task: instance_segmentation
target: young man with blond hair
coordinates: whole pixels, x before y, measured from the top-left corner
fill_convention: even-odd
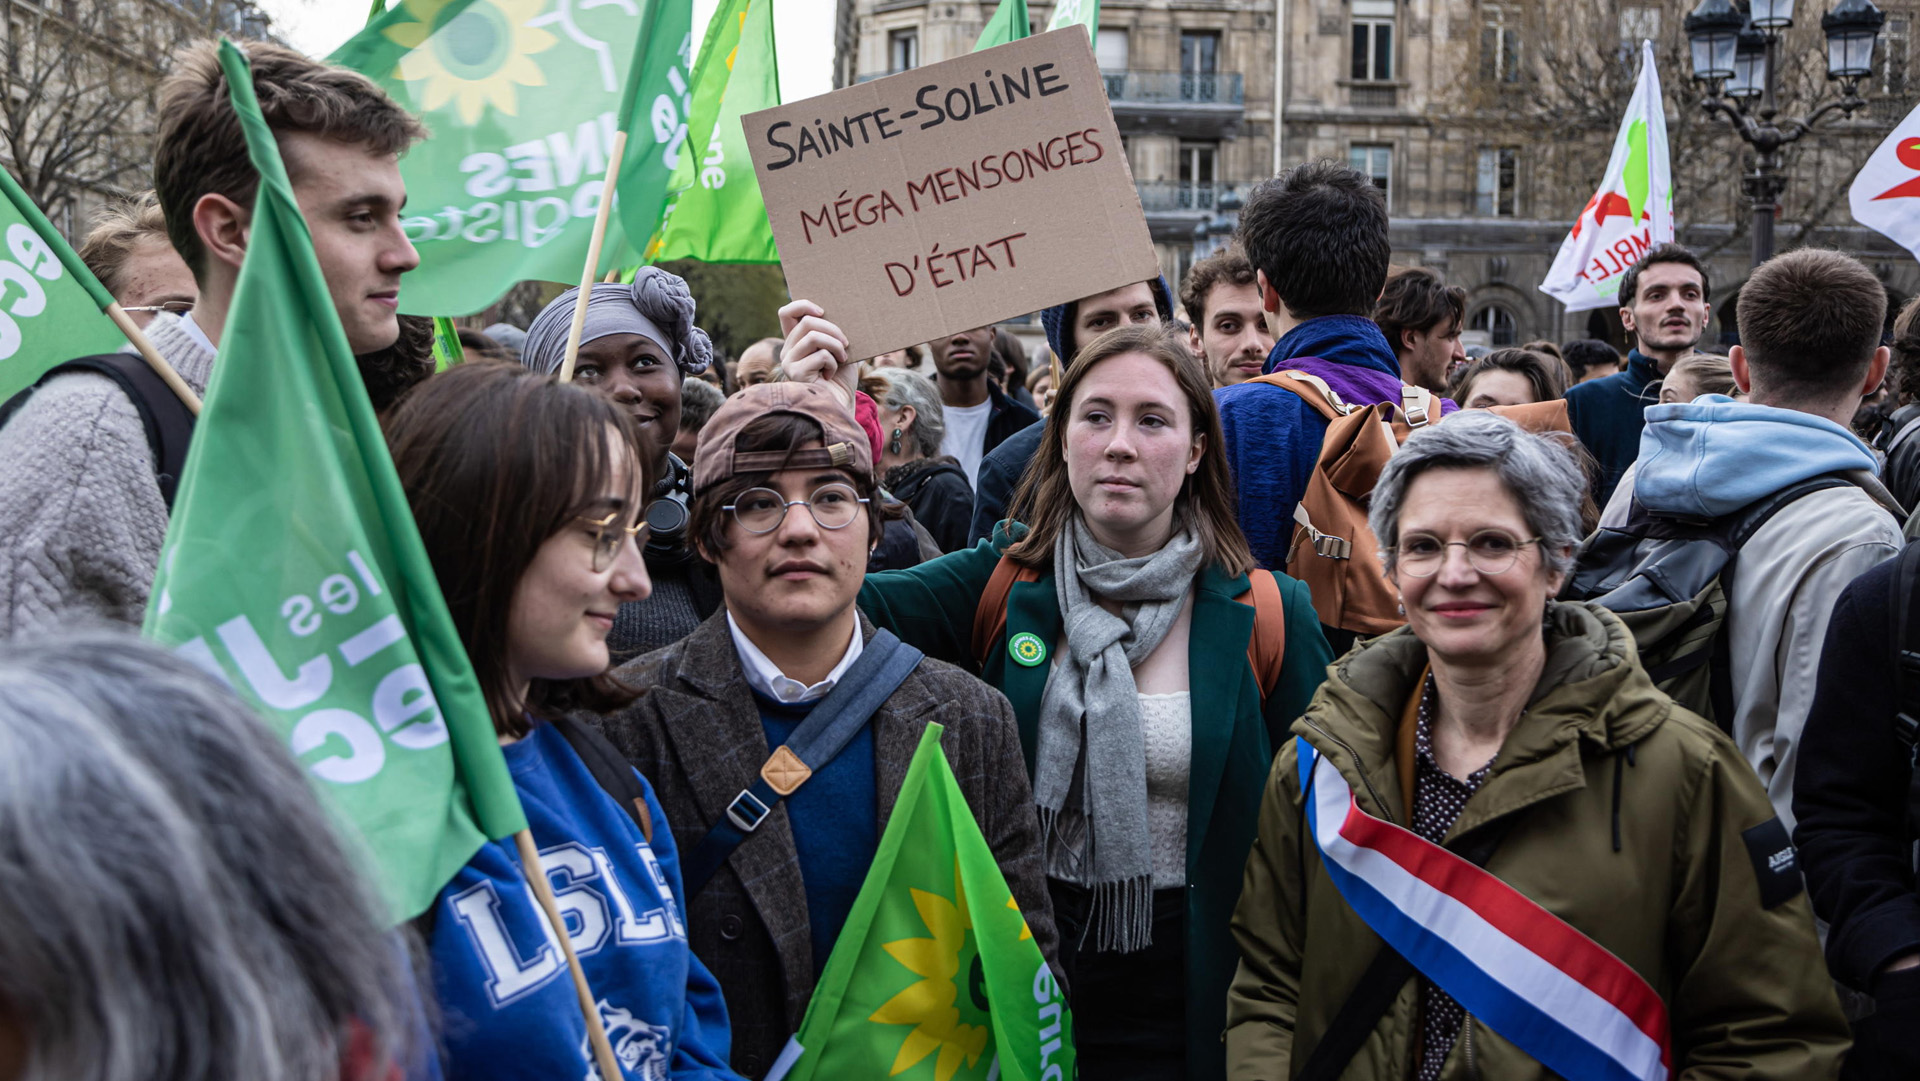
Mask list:
[[[106,374],[62,373],[41,385],[0,431],[0,603],[0,639],[96,619],[138,625],[144,615],[170,511],[141,410]],[[267,123],[274,131],[348,341],[356,355],[381,351],[396,342],[399,278],[419,262],[399,223],[406,192],[398,167],[399,156],[426,131],[364,75],[317,62],[282,46],[248,43],[255,87]],[[204,394],[246,250],[258,180],[211,41],[187,48],[161,87],[154,187],[173,247],[198,283],[198,301],[187,316],[160,314],[147,328],[148,336],[191,388]]]

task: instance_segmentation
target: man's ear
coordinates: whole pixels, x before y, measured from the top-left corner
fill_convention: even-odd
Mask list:
[[[1264,311],[1271,313],[1277,313],[1281,311],[1279,297],[1263,270],[1256,270],[1256,283],[1261,299]]]
[[[1884,345],[1876,349],[1865,380],[1859,393],[1863,397],[1873,394],[1880,388],[1886,376],[1890,360],[1890,349]]]
[[[1400,340],[1397,344],[1402,352],[1410,353],[1414,351],[1417,345],[1415,338],[1425,333],[1413,328],[1402,328],[1399,334]]]
[[[205,193],[195,203],[192,210],[192,221],[197,235],[209,259],[228,265],[237,272],[244,260],[250,226],[250,213],[231,199],[216,193]]]
[[[1626,306],[1619,307],[1619,315],[1623,328],[1629,333],[1635,333],[1635,326],[1631,308]]]
[[[1728,356],[1732,376],[1736,385],[1743,395],[1751,396],[1752,391],[1750,367],[1743,349],[1741,345],[1732,345],[1729,350]]]

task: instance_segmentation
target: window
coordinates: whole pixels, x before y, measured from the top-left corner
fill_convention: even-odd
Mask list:
[[[1891,95],[1906,95],[1909,85],[1908,77],[1911,24],[1911,15],[1889,13],[1881,31],[1881,40],[1876,53],[1876,60],[1880,67],[1879,87],[1885,93]]]
[[[1101,72],[1123,72],[1128,69],[1130,60],[1129,33],[1127,29],[1109,29],[1103,28],[1098,31],[1096,46],[1096,59]]]
[[[1483,81],[1506,84],[1518,83],[1520,76],[1519,29],[1515,24],[1517,17],[1504,8],[1490,6],[1485,9],[1485,22],[1481,37],[1480,76]]]
[[[1369,178],[1387,199],[1391,209],[1391,147],[1383,145],[1369,145],[1355,144],[1350,147],[1349,160],[1351,167]]]
[[[1354,81],[1390,81],[1393,77],[1394,0],[1353,0],[1352,45],[1350,76]]]
[[[889,35],[889,52],[890,64],[889,71],[896,73],[914,68],[919,65],[918,29],[892,31]]]
[[[1186,31],[1181,33],[1181,70],[1183,75],[1192,76],[1196,75],[1211,76],[1218,72],[1219,33],[1213,32],[1198,32]]]
[[[1179,182],[1178,205],[1180,209],[1211,210],[1214,202],[1218,145],[1214,143],[1182,143],[1179,152]]]
[[[1476,179],[1476,214],[1488,217],[1511,217],[1516,215],[1517,166],[1518,149],[1513,147],[1483,148],[1479,151]]]
[[[1491,347],[1495,348],[1510,347],[1518,344],[1517,325],[1513,314],[1502,306],[1495,304],[1483,308],[1471,318],[1469,329],[1486,333]]]

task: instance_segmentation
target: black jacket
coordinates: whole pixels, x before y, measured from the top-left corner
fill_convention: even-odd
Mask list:
[[[1003,441],[1041,419],[1037,410],[1007,395],[993,380],[988,379],[987,386],[991,406],[983,444],[983,453],[991,452]]]
[[[917,460],[894,467],[885,474],[885,486],[894,497],[909,505],[915,518],[930,534],[943,553],[950,553],[968,546],[968,528],[973,506],[973,493],[962,467],[951,455]]]
[[[1832,924],[1825,948],[1833,976],[1853,988],[1869,991],[1874,974],[1889,960],[1920,949],[1920,896],[1916,892],[1908,811],[1913,768],[1910,750],[1894,735],[1895,695],[1892,667],[1894,609],[1892,592],[1898,560],[1890,560],[1862,574],[1841,593],[1828,626],[1813,702],[1804,728],[1794,789],[1795,837],[1816,914]]]
[[[1014,492],[1027,466],[1039,448],[1044,432],[1045,420],[1037,420],[992,449],[984,456],[978,473],[972,508],[972,518],[968,536],[968,546],[990,538],[997,523],[1005,518]]]

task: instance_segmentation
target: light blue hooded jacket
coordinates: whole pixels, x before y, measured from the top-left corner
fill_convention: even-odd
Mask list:
[[[1835,472],[1861,470],[1877,473],[1878,461],[1866,443],[1832,421],[1806,413],[1734,400],[1723,395],[1704,395],[1692,402],[1656,405],[1646,408],[1633,496],[1647,510],[1661,514],[1703,518],[1719,517],[1799,482]]]

